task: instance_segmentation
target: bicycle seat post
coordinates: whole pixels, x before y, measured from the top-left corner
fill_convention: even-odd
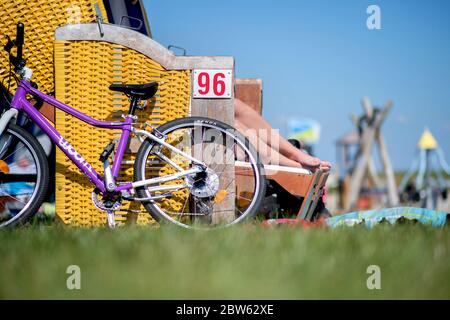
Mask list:
[[[130,98],[130,106],[128,114],[134,116],[134,114],[138,105],[138,103],[140,99],[138,97],[131,95]]]

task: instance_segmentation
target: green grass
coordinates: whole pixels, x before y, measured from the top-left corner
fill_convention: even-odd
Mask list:
[[[282,227],[273,229],[245,226],[210,232],[195,232],[166,227],[162,228],[125,227],[116,230],[98,229],[79,229],[57,226],[40,226],[0,232],[0,298],[76,299],[80,298],[167,299],[264,299],[367,298],[371,299],[392,298],[450,298],[450,228],[433,229],[417,225],[381,226],[369,231],[361,227],[333,230],[319,229],[305,230]],[[66,289],[67,267],[74,264],[81,267],[81,290]],[[369,265],[378,265],[381,269],[381,290],[367,290],[366,283],[368,276],[366,270]]]

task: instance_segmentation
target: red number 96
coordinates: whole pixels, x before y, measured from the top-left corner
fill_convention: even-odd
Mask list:
[[[223,79],[225,79],[225,74],[220,72],[214,75],[212,83],[213,91],[214,95],[219,96],[225,95],[224,94],[226,90],[226,85]],[[206,72],[201,72],[198,76],[197,80],[199,88],[198,93],[202,95],[206,95],[209,94],[211,86],[211,82],[210,75]]]

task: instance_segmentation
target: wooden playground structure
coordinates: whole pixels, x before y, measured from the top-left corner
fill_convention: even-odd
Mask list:
[[[346,211],[354,209],[361,208],[361,203],[363,187],[367,186],[372,190],[376,189],[379,193],[386,194],[386,200],[381,200],[378,206],[382,207],[387,206],[392,207],[398,205],[399,201],[393,169],[388,153],[386,143],[381,131],[381,127],[385,119],[393,104],[389,101],[385,104],[383,108],[374,108],[368,98],[363,98],[362,105],[364,113],[360,116],[352,114],[351,119],[356,128],[356,133],[352,133],[337,141],[338,154],[338,158],[341,162],[340,165],[344,171],[340,179],[340,207]],[[377,146],[381,161],[383,166],[384,183],[377,172],[373,155],[374,146]],[[352,146],[356,147],[355,152],[350,156],[350,149]],[[369,201],[374,198],[366,195],[365,198]],[[368,203],[368,207],[377,206],[373,203]]]

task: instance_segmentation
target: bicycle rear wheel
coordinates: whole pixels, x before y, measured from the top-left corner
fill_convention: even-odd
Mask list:
[[[49,171],[47,159],[44,151],[36,138],[24,129],[13,124],[9,124],[0,137],[0,227],[13,227],[25,223],[30,217],[36,213],[43,201],[48,189],[49,177]]]
[[[190,117],[173,120],[161,126],[157,130],[164,135],[167,143],[205,163],[207,167],[205,172],[193,174],[175,181],[167,181],[142,187],[136,188],[137,193],[140,198],[161,197],[161,199],[144,202],[144,206],[154,219],[160,222],[169,222],[187,228],[214,228],[228,226],[238,223],[255,216],[260,206],[265,193],[265,185],[264,170],[257,153],[247,139],[230,126],[219,121],[200,117]],[[139,181],[168,175],[183,170],[191,169],[193,165],[190,160],[172,151],[167,147],[146,139],[142,144],[138,152],[134,167],[134,180]],[[158,187],[169,188],[176,186],[176,190],[167,191],[153,191]]]

